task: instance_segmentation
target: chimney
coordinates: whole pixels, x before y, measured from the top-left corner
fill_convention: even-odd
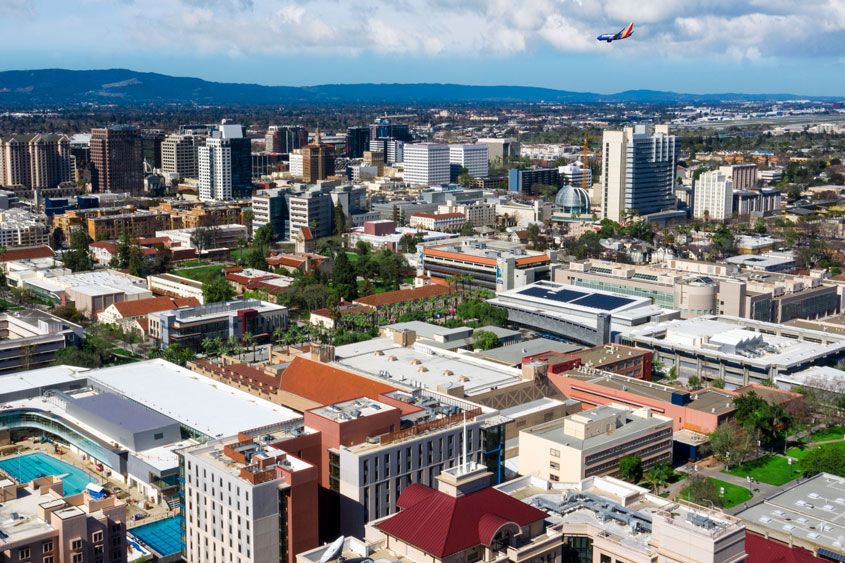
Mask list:
[[[412,347],[415,342],[416,338],[416,333],[414,330],[406,329],[397,330],[392,332],[393,338],[393,344],[406,348]]]
[[[310,350],[310,360],[321,363],[328,363],[335,360],[335,353],[334,346],[325,344],[318,344],[312,343]]]

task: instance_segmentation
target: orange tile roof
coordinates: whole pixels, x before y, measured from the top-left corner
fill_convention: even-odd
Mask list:
[[[53,257],[56,255],[49,246],[37,246],[35,247],[23,248],[7,249],[5,253],[0,254],[0,262],[4,262],[17,260],[38,258]]]
[[[429,256],[452,259],[467,262],[495,266],[498,261],[494,258],[480,257],[466,254],[439,250],[432,248],[424,248],[424,256]]]
[[[160,311],[171,310],[177,308],[170,297],[152,297],[152,298],[115,303],[114,306],[123,318],[141,316]]]
[[[376,294],[361,298],[356,299],[354,303],[376,307],[398,303],[404,303],[432,297],[444,295],[452,292],[451,288],[440,285],[430,285],[412,289],[394,291]]]
[[[201,304],[196,297],[188,297],[186,298],[182,297],[177,298],[172,298],[173,301],[177,308],[189,307],[194,306],[198,306]]]
[[[379,395],[397,390],[396,388],[351,372],[311,360],[302,356],[296,356],[282,374],[281,385],[281,390],[323,405],[334,404],[362,397],[378,400]]]
[[[536,264],[544,262],[548,262],[550,259],[548,255],[538,255],[534,256],[516,259],[515,264],[518,266],[525,265]]]

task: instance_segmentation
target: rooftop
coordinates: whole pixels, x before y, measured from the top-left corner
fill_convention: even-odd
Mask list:
[[[512,366],[519,366],[524,357],[531,356],[546,352],[554,352],[562,354],[569,354],[584,348],[580,345],[562,342],[545,338],[535,338],[530,340],[526,340],[515,344],[503,346],[478,353],[479,356],[497,362]]]
[[[396,387],[385,382],[378,381],[334,366],[317,362],[301,356],[296,356],[282,374],[281,383],[281,389],[286,392],[309,400],[322,405],[327,405],[340,403],[361,397],[367,397],[374,400],[378,399],[379,395],[395,391]]]
[[[314,409],[309,411],[327,419],[339,422],[360,418],[391,410],[397,408],[366,397],[362,397],[357,399],[332,404]]]
[[[453,291],[449,287],[441,285],[429,285],[413,289],[399,290],[375,294],[365,297],[363,297],[353,300],[357,303],[374,307],[403,303],[445,295]]]

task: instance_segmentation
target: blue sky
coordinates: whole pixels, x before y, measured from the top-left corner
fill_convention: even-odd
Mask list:
[[[221,81],[285,85],[363,82],[454,82],[468,84],[514,84],[606,93],[642,88],[688,92],[781,92],[845,97],[845,0],[389,0],[7,0],[0,0],[0,36],[4,37],[1,70],[57,67],[76,69],[120,67]],[[634,36],[609,45],[595,41],[596,34],[615,31],[634,20]]]

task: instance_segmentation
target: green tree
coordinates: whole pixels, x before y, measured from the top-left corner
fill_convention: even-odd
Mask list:
[[[467,188],[471,187],[474,183],[474,179],[472,175],[470,175],[468,169],[464,167],[461,167],[458,173],[458,182],[462,187]]]
[[[701,389],[702,385],[702,383],[701,379],[697,376],[692,376],[688,378],[688,384],[690,388],[690,389],[695,390]]]
[[[345,230],[346,226],[346,216],[342,205],[340,201],[334,206],[333,223],[333,234],[338,235],[342,234]]]
[[[102,366],[102,360],[99,354],[95,352],[86,350],[76,347],[66,347],[57,351],[54,358],[54,365],[65,365],[88,368],[97,368]]]
[[[643,470],[642,461],[640,457],[636,455],[628,455],[620,459],[619,468],[621,478],[635,484],[639,483],[643,477]]]
[[[829,473],[845,478],[845,451],[839,448],[827,447],[816,447],[801,460],[801,464],[809,474],[814,474],[822,472]]]
[[[371,250],[371,245],[367,242],[360,240],[355,244],[355,252],[360,256],[365,256],[369,254]]]
[[[147,274],[146,264],[141,250],[139,246],[133,245],[130,250],[128,265],[129,274],[136,277],[145,278]]]
[[[198,259],[202,255],[203,251],[209,248],[213,242],[213,236],[211,230],[205,227],[196,227],[190,237],[190,240],[192,244],[197,251],[197,255]]]
[[[125,269],[129,267],[131,247],[127,233],[124,231],[119,238],[117,260],[117,267],[121,269]]]
[[[717,486],[710,478],[698,476],[693,476],[688,481],[688,485],[683,494],[692,502],[703,505],[706,500],[716,506],[722,506],[724,501],[720,494],[720,490]]]
[[[275,239],[272,225],[268,223],[269,224],[264,225],[255,231],[253,238],[253,250],[257,250],[263,259],[267,257]]]
[[[475,235],[475,228],[471,221],[466,221],[462,226],[460,232],[461,236],[465,236],[469,237]]]
[[[660,488],[670,481],[674,473],[671,463],[667,461],[656,462],[645,474],[644,478],[652,487],[652,489],[655,494],[659,494]]]
[[[474,333],[474,346],[483,350],[488,350],[500,347],[500,340],[495,334],[489,331],[479,330]]]
[[[72,231],[70,242],[70,250],[64,254],[63,259],[66,266],[74,272],[85,271],[93,269],[94,265],[94,261],[89,248],[90,240],[85,230],[80,227]]]
[[[210,303],[228,301],[234,297],[235,293],[234,289],[226,278],[221,275],[217,275],[203,282],[203,294],[205,303]]]
[[[358,298],[358,290],[355,269],[349,259],[345,252],[340,252],[334,264],[332,271],[332,285],[341,297],[350,301]]]
[[[755,232],[759,234],[764,234],[767,232],[767,228],[766,221],[762,218],[760,218],[756,221],[755,226]]]

